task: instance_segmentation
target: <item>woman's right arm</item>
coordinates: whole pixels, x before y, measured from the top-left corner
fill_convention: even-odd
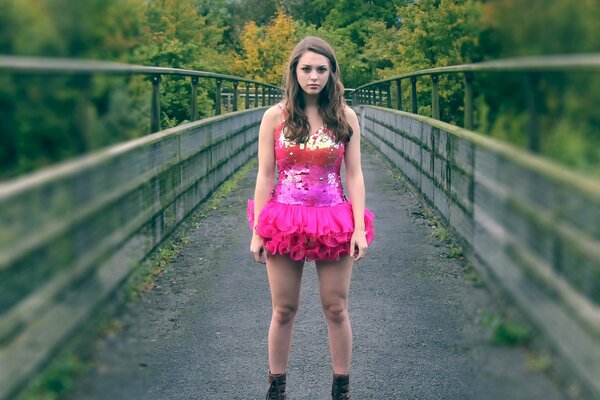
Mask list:
[[[275,163],[274,142],[274,133],[281,118],[281,110],[277,105],[268,109],[263,116],[259,130],[258,157],[258,169],[254,197],[254,217],[253,234],[250,251],[255,255],[256,261],[264,263],[262,255],[267,256],[264,251],[263,244],[263,239],[256,232],[256,227],[260,213],[268,200],[274,184]]]

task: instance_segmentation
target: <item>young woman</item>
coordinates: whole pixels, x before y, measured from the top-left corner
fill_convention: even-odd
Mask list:
[[[361,166],[359,122],[354,111],[345,104],[338,66],[333,49],[328,43],[318,37],[307,37],[296,45],[291,55],[286,74],[286,89],[284,102],[270,108],[265,113],[259,130],[258,171],[254,199],[248,201],[248,217],[253,233],[250,248],[257,262],[265,264],[272,298],[272,317],[268,336],[269,384],[267,399],[285,399],[285,385],[293,322],[298,307],[304,261],[315,261],[319,282],[321,303],[327,324],[333,372],[332,399],[350,399],[349,376],[352,348],[352,333],[348,310],[348,297],[353,263],[362,259],[374,236],[373,223],[374,216],[365,206],[365,189]],[[345,164],[349,201],[344,195],[340,174],[342,159]],[[273,189],[275,165],[278,171],[277,183]]]

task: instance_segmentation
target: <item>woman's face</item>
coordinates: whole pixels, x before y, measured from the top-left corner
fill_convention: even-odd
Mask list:
[[[310,51],[306,51],[301,56],[296,67],[296,75],[300,86],[307,95],[316,95],[320,93],[326,85],[330,76],[330,64],[328,58],[320,54]]]

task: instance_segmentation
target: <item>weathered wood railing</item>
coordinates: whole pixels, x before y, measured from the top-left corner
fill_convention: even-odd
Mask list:
[[[471,131],[440,121],[435,76],[441,73],[465,73],[465,123],[472,127],[472,92],[469,88],[469,74],[478,71],[522,70],[532,74],[540,70],[581,69],[600,70],[600,55],[548,58],[543,62],[538,59],[519,62],[512,60],[426,70],[400,76],[359,87],[354,92],[355,109],[360,115],[362,131],[365,137],[402,170],[406,177],[437,210],[463,241],[472,260],[483,267],[482,271],[498,282],[527,314],[594,396],[600,397],[600,260],[600,181],[578,174],[537,155]],[[434,84],[432,92],[433,118],[417,115],[416,94],[416,80],[417,76],[430,76]],[[392,109],[392,95],[388,89],[394,81],[399,89],[401,79],[411,79],[412,113]],[[401,96],[396,95],[398,109],[402,109]]]
[[[236,170],[256,154],[259,123],[265,110],[256,100],[254,108],[192,122],[131,141],[10,181],[0,182],[0,399],[11,397],[89,317],[94,310],[114,292],[137,264],[171,233],[178,224]],[[194,79],[201,76],[219,80],[244,81],[262,88],[262,105],[275,98],[275,88],[261,83],[218,74],[116,64],[73,62],[21,59],[20,72],[32,71],[50,73],[132,73],[153,74],[156,86],[161,74],[183,74]],[[158,129],[158,110],[153,110],[154,129]],[[0,58],[0,69],[6,60]],[[158,103],[155,89],[154,102]]]

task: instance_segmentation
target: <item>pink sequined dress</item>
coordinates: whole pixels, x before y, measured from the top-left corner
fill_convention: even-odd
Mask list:
[[[353,213],[351,203],[344,194],[340,176],[340,171],[345,149],[345,142],[336,143],[327,128],[323,127],[311,135],[306,143],[296,143],[285,138],[282,120],[275,132],[275,155],[278,172],[278,179],[269,200],[261,211],[256,229],[258,234],[263,237],[265,250],[272,254],[288,255],[295,260],[336,260],[349,253],[349,244],[354,228]],[[374,237],[373,221],[374,217],[373,213],[365,207],[364,216],[367,244],[371,243]],[[254,200],[248,200],[247,214],[251,230],[254,225]]]

